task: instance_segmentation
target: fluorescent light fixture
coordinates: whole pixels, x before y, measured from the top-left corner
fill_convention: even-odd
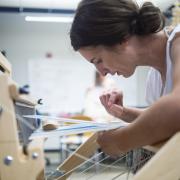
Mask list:
[[[26,21],[37,22],[52,22],[67,23],[72,23],[73,19],[73,17],[69,16],[62,16],[56,17],[58,16],[54,17],[56,16],[52,17],[54,16],[26,16],[25,19]]]

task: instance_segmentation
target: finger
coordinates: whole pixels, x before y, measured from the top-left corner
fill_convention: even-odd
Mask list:
[[[112,147],[110,147],[107,145],[103,146],[102,145],[101,149],[104,153],[114,158],[116,158],[118,155],[119,154],[117,149]]]
[[[103,105],[106,109],[108,112],[108,108],[107,99],[110,99],[107,97],[111,95],[104,93],[106,94],[104,94],[100,96],[100,100]]]
[[[107,106],[106,105],[105,95],[101,95],[99,98],[103,106]]]
[[[123,107],[123,95],[122,91],[117,91],[119,92],[115,92],[113,93],[117,96],[116,97],[114,104],[122,105]]]
[[[123,107],[120,105],[114,104],[111,106],[111,110],[121,112],[123,111]]]
[[[123,107],[115,104],[113,104],[110,108],[110,110],[111,114],[112,114],[116,117],[121,118],[123,113]]]
[[[101,146],[103,142],[103,136],[104,132],[102,131],[100,132],[98,132],[98,136],[97,137],[96,142]]]
[[[110,94],[106,94],[106,106],[108,109],[108,105],[109,99],[111,95]]]
[[[109,107],[110,106],[113,104],[117,103],[118,102],[120,98],[119,94],[118,94],[115,92],[113,92],[110,97],[108,103]]]

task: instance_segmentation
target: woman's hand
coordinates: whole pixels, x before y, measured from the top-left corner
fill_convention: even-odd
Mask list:
[[[109,113],[114,116],[118,118],[123,119],[123,95],[122,91],[114,90],[110,91],[107,91],[103,93],[100,97],[100,100],[103,105],[108,113]]]
[[[97,143],[99,144],[103,152],[113,157],[116,157],[120,155],[125,152],[126,152],[126,151],[123,146],[123,145],[124,144],[120,145],[121,143],[120,142],[124,140],[120,138],[121,136],[121,130],[123,129],[117,129],[115,130],[106,131],[100,132],[98,134]],[[122,148],[119,147],[121,146]]]

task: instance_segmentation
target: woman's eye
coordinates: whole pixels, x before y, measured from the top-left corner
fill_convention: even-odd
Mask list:
[[[100,60],[97,60],[96,64],[98,64],[102,63],[102,59],[98,59]]]

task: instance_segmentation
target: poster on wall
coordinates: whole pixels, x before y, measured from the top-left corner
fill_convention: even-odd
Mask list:
[[[32,96],[38,99],[42,99],[43,105],[39,108],[41,112],[50,113],[50,114],[77,113],[83,111],[84,101],[86,91],[89,86],[93,83],[94,73],[94,68],[85,62],[77,59],[73,60],[50,59],[46,58],[42,59],[38,58],[36,59],[30,59],[28,62],[29,77],[30,89]]]

